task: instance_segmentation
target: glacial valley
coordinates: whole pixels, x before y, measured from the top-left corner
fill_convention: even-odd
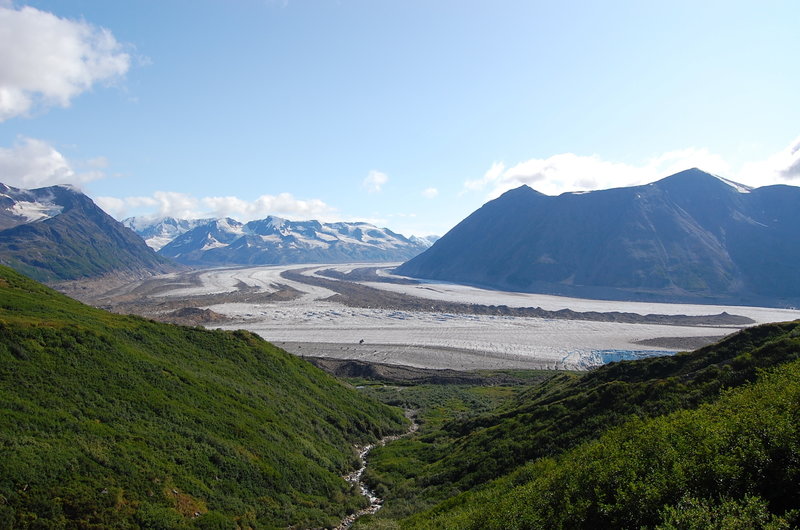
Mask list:
[[[356,360],[431,369],[588,369],[609,361],[668,354],[709,344],[749,324],[800,319],[800,310],[770,308],[606,301],[497,291],[432,281],[413,281],[391,274],[395,264],[293,265],[217,269],[174,273],[134,283],[91,300],[116,311],[136,313],[168,321],[181,309],[196,308],[216,317],[196,322],[212,328],[249,330],[296,355]]]

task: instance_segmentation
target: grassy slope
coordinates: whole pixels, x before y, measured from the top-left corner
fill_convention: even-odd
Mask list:
[[[460,496],[405,522],[402,527],[419,528],[497,529],[534,528],[791,528],[800,522],[800,361],[794,361],[762,376],[758,382],[721,394],[719,399],[692,410],[685,410],[647,420],[635,419],[556,458],[538,459],[508,476]]]
[[[685,409],[692,409],[717,399],[724,388],[736,387],[755,380],[760,369],[784,364],[800,357],[799,322],[760,326],[746,330],[720,343],[696,351],[675,356],[612,364],[581,377],[573,374],[560,374],[520,395],[514,402],[489,414],[446,423],[439,429],[422,430],[421,435],[374,451],[367,477],[376,487],[388,490],[386,507],[377,518],[394,518],[408,515],[503,476],[538,458],[557,455],[599,436],[609,428],[623,424],[633,418],[650,418]]]
[[[249,333],[212,331],[160,324],[135,317],[114,315],[85,306],[0,266],[0,528],[55,525],[172,527],[186,525],[227,527],[233,524],[271,526],[332,524],[344,512],[361,504],[363,499],[339,477],[356,464],[352,445],[403,429],[403,414],[362,396],[317,369]]]

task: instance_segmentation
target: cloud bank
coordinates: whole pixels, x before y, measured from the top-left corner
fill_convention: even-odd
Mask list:
[[[70,184],[79,186],[85,183],[105,177],[105,173],[102,170],[106,163],[102,157],[87,161],[86,165],[90,170],[78,172],[73,168],[73,164],[57,150],[46,142],[36,139],[22,137],[10,148],[0,147],[0,182],[14,187],[25,188],[35,188],[61,184]]]
[[[800,184],[800,137],[798,137],[785,149],[771,156],[767,160],[746,164],[742,170],[742,177],[746,183],[752,183],[757,186],[773,183],[783,183],[795,185]]]
[[[488,191],[488,198],[494,198],[506,191],[525,184],[545,194],[556,195],[565,192],[604,189],[649,183],[680,171],[694,167],[755,187],[776,184],[800,184],[800,136],[784,149],[761,161],[744,164],[741,168],[733,168],[721,156],[706,149],[690,148],[668,152],[637,165],[608,161],[594,155],[588,156],[571,153],[558,154],[543,159],[533,158],[508,167],[502,162],[495,162],[485,173],[482,178],[465,181],[464,191]]]
[[[493,198],[512,188],[527,185],[545,194],[554,195],[569,191],[584,191],[629,186],[647,183],[688,168],[697,167],[709,172],[729,176],[731,168],[721,156],[712,153],[705,149],[691,148],[664,153],[640,166],[604,160],[595,155],[588,156],[569,153],[558,154],[542,159],[530,159],[508,167],[502,162],[495,162],[480,179],[469,180],[464,183],[464,191],[478,191],[489,190],[489,197]]]
[[[36,109],[54,106],[68,107],[73,98],[86,91],[99,82],[111,82],[122,77],[129,69],[130,57],[109,31],[84,22],[65,19],[29,6],[14,10],[8,2],[0,4],[0,103],[0,122],[16,116],[24,116]]]
[[[336,216],[336,210],[319,199],[304,200],[296,199],[291,193],[283,193],[276,195],[263,195],[253,200],[245,200],[234,196],[220,197],[195,197],[191,195],[177,192],[158,191],[149,196],[139,196],[120,198],[103,196],[95,198],[96,203],[107,212],[119,220],[134,214],[140,215],[142,210],[146,210],[145,217],[171,217],[187,219],[210,217],[230,217],[243,222],[274,215],[299,220],[317,219],[326,220]]]
[[[301,220],[311,219],[330,220],[339,220],[335,209],[319,199],[301,200],[288,193],[273,195],[263,195],[251,201],[231,196],[220,196],[196,197],[185,193],[170,191],[157,191],[148,196],[116,197],[106,196],[94,197],[95,202],[104,210],[118,219],[134,214],[163,217],[168,216],[179,218],[232,217],[242,221],[264,218],[268,215],[276,215]],[[81,161],[70,160],[44,140],[20,137],[11,148],[0,147],[0,182],[9,186],[29,189],[62,184],[71,184],[79,187],[89,182],[105,178],[108,162],[103,156]]]

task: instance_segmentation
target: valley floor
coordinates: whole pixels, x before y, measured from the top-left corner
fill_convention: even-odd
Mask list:
[[[172,274],[129,284],[90,301],[121,312],[131,312],[169,321],[175,310],[193,307],[210,310],[194,323],[216,328],[249,330],[297,355],[359,360],[424,368],[465,370],[506,368],[543,369],[587,369],[611,360],[672,353],[712,342],[748,324],[800,319],[800,311],[768,308],[604,301],[495,291],[438,282],[410,282],[389,272],[395,264],[322,265],[299,265],[219,269]],[[552,318],[511,315],[518,308],[539,308],[551,312],[567,309],[583,313],[576,315],[551,314]],[[615,312],[635,313],[633,321],[608,321]],[[474,310],[474,305],[507,307],[501,311]]]

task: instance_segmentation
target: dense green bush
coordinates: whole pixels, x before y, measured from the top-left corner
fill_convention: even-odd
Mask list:
[[[634,419],[556,458],[542,458],[481,489],[454,498],[431,511],[411,518],[403,526],[425,528],[655,528],[789,528],[800,521],[800,362],[794,362],[763,376],[758,382],[724,394],[713,403],[647,420]]]
[[[226,528],[238,522],[244,526],[321,526],[335,523],[342,515],[364,505],[364,499],[340,477],[357,464],[353,446],[404,429],[403,413],[367,398],[301,360],[244,331],[227,332],[166,325],[136,317],[115,315],[79,304],[5,268],[0,268],[0,524],[20,528],[45,526],[122,527],[133,525],[170,528],[178,525]]]
[[[792,362],[800,356],[800,322],[759,326],[747,329],[715,345],[675,356],[614,363],[582,376],[561,374],[518,395],[505,406],[487,413],[452,419],[411,439],[374,451],[367,477],[375,489],[386,492],[386,506],[375,518],[402,518],[514,472],[535,459],[556,456],[597,438],[610,428],[683,410],[691,410],[716,400],[728,389],[752,383],[762,370]]]

